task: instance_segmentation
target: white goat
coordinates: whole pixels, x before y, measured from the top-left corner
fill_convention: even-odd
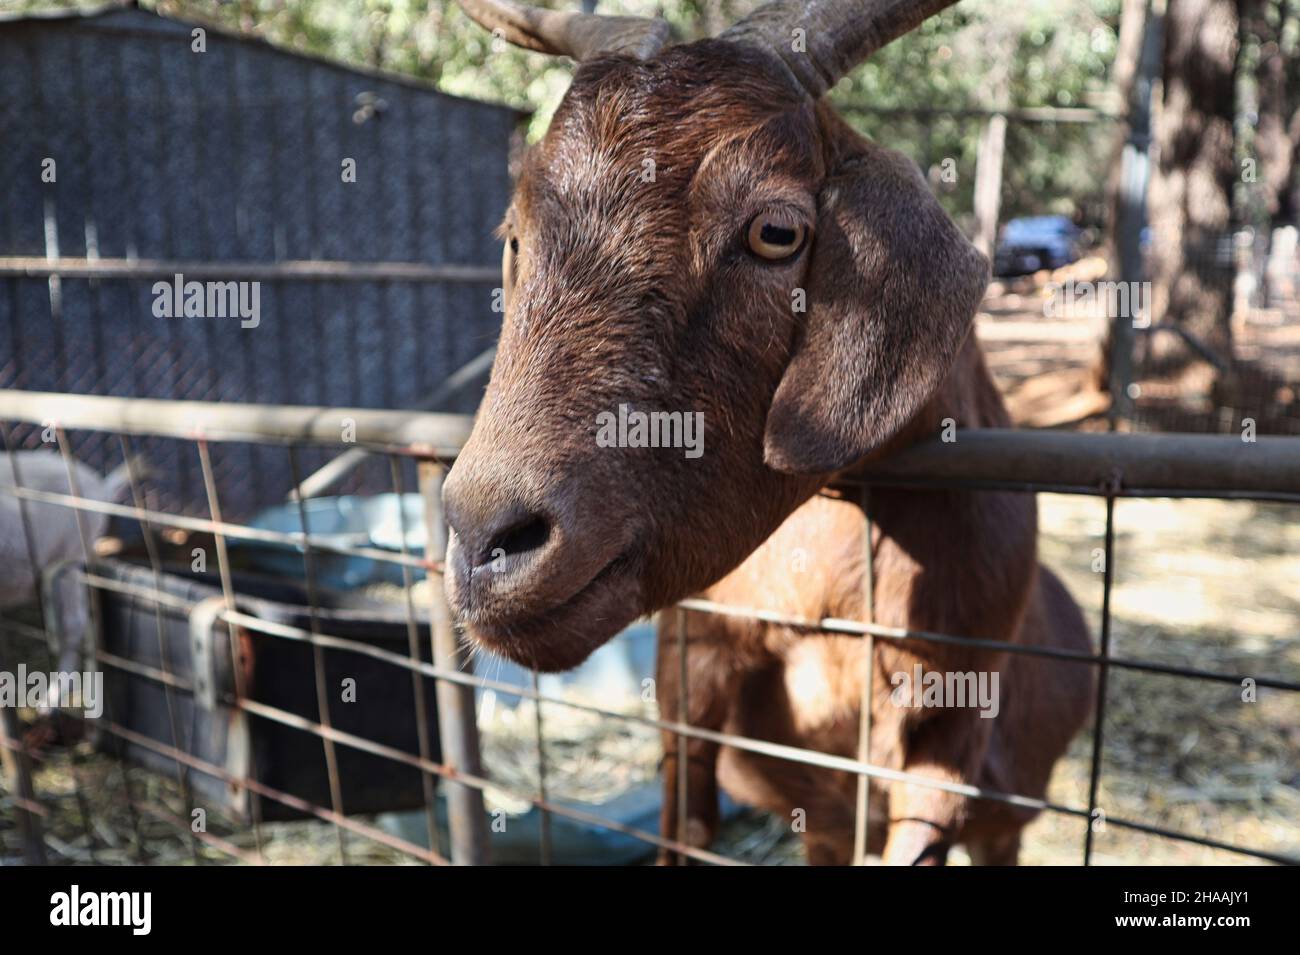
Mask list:
[[[0,454],[0,612],[34,603],[43,572],[61,562],[85,560],[76,511],[60,504],[19,499],[12,490],[15,486],[49,493],[72,494],[66,464],[58,452],[35,450]],[[64,671],[78,668],[78,649],[89,625],[89,607],[85,586],[74,576],[66,573],[57,581],[56,607],[46,608],[46,624],[55,626],[55,642],[60,651],[59,668]],[[129,485],[129,467],[125,462],[105,477],[83,463],[73,461],[77,490],[82,497],[105,502],[116,502]],[[104,535],[110,516],[83,510],[82,518],[89,543]]]

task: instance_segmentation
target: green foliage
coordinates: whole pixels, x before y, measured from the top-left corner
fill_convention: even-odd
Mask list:
[[[965,0],[883,51],[844,80],[831,95],[861,131],[912,156],[929,171],[949,210],[960,217],[969,210],[981,116],[884,116],[871,110],[913,108],[960,110],[1039,106],[1074,107],[1102,101],[1116,44],[1120,0],[1021,0],[1016,4],[985,0]],[[454,94],[498,101],[536,111],[529,135],[541,135],[572,74],[572,62],[510,48],[471,22],[451,0],[158,0],[153,5],[161,13],[207,20],[261,37],[288,48],[425,79]],[[1054,210],[1095,222],[1113,130],[1112,124],[1031,124],[1011,122],[1004,168],[1003,217]],[[759,0],[601,0],[600,12],[665,16],[684,39],[712,33],[759,5]],[[936,171],[944,159],[953,159],[957,182],[943,183]],[[28,7],[67,7],[61,0],[20,0]]]
[[[1035,107],[1081,107],[1107,101],[1108,72],[1117,47],[1119,0],[1025,0],[1013,7],[990,0],[966,0],[885,49],[839,84],[832,96],[862,132],[913,157],[927,172],[951,215],[966,220],[972,207],[976,155],[983,116],[960,115],[958,111]],[[1108,121],[1089,124],[1011,121],[1009,125],[1003,173],[1002,220],[1026,214],[1061,213],[1095,226],[1104,212],[1104,176],[1116,127]],[[955,111],[949,116],[902,117],[869,111],[912,107]],[[940,173],[944,159],[952,159],[957,182],[946,182]]]

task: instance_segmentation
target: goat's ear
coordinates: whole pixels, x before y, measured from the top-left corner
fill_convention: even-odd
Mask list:
[[[819,211],[806,285],[808,310],[767,417],[764,458],[770,467],[788,473],[830,473],[843,469],[883,445],[919,411],[941,383],[964,340],[988,281],[988,261],[969,243],[933,197],[916,167],[901,154],[864,142],[827,179],[818,201]]]

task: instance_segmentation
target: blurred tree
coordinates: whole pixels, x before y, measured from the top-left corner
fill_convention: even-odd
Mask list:
[[[1011,7],[993,0],[965,0],[888,47],[842,81],[831,95],[863,132],[914,157],[927,171],[947,209],[973,233],[975,167],[985,118],[961,111],[1032,107],[1077,107],[1107,102],[1108,70],[1116,52],[1120,0],[1027,0]],[[1012,121],[1007,125],[1000,218],[1047,213],[1065,214],[1085,225],[1099,226],[1105,217],[1103,182],[1111,130],[1109,125]],[[952,114],[911,117],[872,112],[913,107],[952,110]]]
[[[1252,104],[1255,123],[1245,131],[1252,139],[1242,150],[1248,158],[1257,156],[1258,168],[1254,183],[1247,182],[1243,201],[1248,208],[1246,219],[1263,227],[1295,222],[1300,211],[1300,184],[1297,180],[1298,162],[1300,158],[1300,0],[1247,0],[1243,7],[1242,31],[1250,56],[1247,97]]]
[[[1232,361],[1231,319],[1233,268],[1231,237],[1233,188],[1239,173],[1234,159],[1235,67],[1238,50],[1239,7],[1235,0],[1170,0],[1165,19],[1162,98],[1157,111],[1155,133],[1157,154],[1150,189],[1152,315],[1159,323],[1172,325],[1191,335],[1225,362]],[[1152,337],[1153,369],[1169,369],[1189,363],[1195,354],[1171,335]]]
[[[1107,72],[1116,47],[1120,0],[1026,0],[1010,9],[994,0],[966,0],[887,49],[840,84],[833,95],[842,107],[979,109],[997,106],[1078,106],[1099,99],[1107,88]],[[445,0],[143,0],[163,13],[206,19],[302,51],[426,79],[455,94],[494,99],[537,110],[530,134],[539,135],[568,83],[573,64],[499,44]],[[1078,124],[1013,124],[1008,128],[1003,207],[1006,216],[1040,212],[1062,212],[1094,225],[1104,218],[1100,181],[1108,134]],[[950,211],[970,219],[975,161],[982,122],[978,117],[902,117],[858,112],[853,119],[863,131],[908,153],[928,168],[949,159],[957,172],[956,180],[937,180]],[[599,12],[663,15],[684,39],[712,34],[759,5],[759,0],[599,0]],[[65,0],[22,0],[33,7],[70,6]],[[993,88],[987,78],[996,72],[1006,77]],[[588,0],[546,0],[576,6]]]
[[[929,172],[950,212],[970,224],[976,156],[983,118],[957,115],[906,116],[865,112],[866,108],[926,107],[959,111],[1007,106],[1078,106],[1100,101],[1108,87],[1108,70],[1116,50],[1120,0],[1024,0],[1009,7],[998,0],[965,0],[882,52],[842,82],[832,94],[862,131],[913,156]],[[520,51],[495,41],[446,0],[144,0],[141,4],[166,14],[206,19],[292,49],[429,80],[450,93],[497,100],[537,111],[529,132],[535,137],[544,129],[571,76],[573,65],[567,60]],[[1012,123],[1007,128],[1003,216],[1057,211],[1097,226],[1105,217],[1102,187],[1109,131],[1079,124]],[[757,7],[762,0],[598,0],[599,12],[664,16],[685,40],[712,34]],[[98,0],[17,0],[28,7],[93,6]],[[545,4],[577,8],[587,0],[540,0]],[[945,160],[956,176],[939,175]]]

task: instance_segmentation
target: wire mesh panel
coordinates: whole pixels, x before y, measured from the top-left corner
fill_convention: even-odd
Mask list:
[[[572,711],[664,733],[679,743],[702,741],[812,769],[851,774],[883,786],[909,784],[1077,820],[1081,861],[1091,861],[1098,838],[1158,837],[1261,861],[1296,862],[1283,846],[1245,843],[1110,811],[1106,796],[1107,714],[1122,704],[1111,685],[1129,673],[1288,697],[1300,690],[1281,644],[1268,665],[1244,669],[1207,660],[1132,655],[1112,638],[1116,573],[1131,557],[1117,554],[1116,504],[1155,497],[1252,498],[1295,507],[1296,439],[1268,439],[1247,454],[1225,437],[1038,434],[971,431],[960,444],[926,446],[867,473],[862,488],[938,487],[1097,496],[1102,502],[1099,643],[1095,652],[1035,646],[880,625],[868,609],[863,619],[818,619],[700,599],[687,600],[665,614],[683,662],[690,615],[713,615],[756,620],[801,633],[846,636],[880,644],[948,645],[1030,655],[1097,673],[1093,722],[1082,795],[1066,801],[927,777],[872,761],[870,749],[845,756],[691,724],[689,670],[683,666],[677,711],[636,713],[544,691],[535,679],[516,682],[473,672],[457,649],[441,585],[441,547],[376,549],[314,533],[304,500],[302,530],[287,533],[251,528],[225,516],[213,448],[249,442],[288,459],[294,474],[302,446],[333,446],[334,410],[194,404],[190,410],[207,436],[182,440],[199,462],[206,512],[201,519],[148,507],[144,476],[130,473],[131,504],[97,500],[80,484],[68,434],[92,429],[117,441],[127,462],[140,435],[175,437],[175,404],[67,398],[61,406],[57,445],[69,473],[67,487],[52,491],[23,483],[19,458],[15,481],[4,489],[29,514],[71,509],[78,517],[81,553],[66,572],[90,594],[83,641],[42,603],[67,599],[49,586],[33,596],[38,616],[6,613],[2,621],[3,666],[77,670],[76,649],[109,686],[100,713],[55,706],[51,724],[74,740],[83,733],[116,759],[107,763],[76,754],[52,773],[42,765],[50,749],[6,712],[3,737],[11,779],[4,798],[19,821],[13,836],[31,859],[46,853],[68,861],[148,861],[158,842],[187,843],[198,860],[284,861],[283,819],[313,819],[328,825],[336,862],[374,861],[378,850],[429,863],[489,861],[493,842],[482,794],[499,789],[543,814],[537,858],[552,857],[551,827],[558,819],[609,830],[692,860],[722,864],[746,860],[692,844],[689,831],[657,832],[548,795],[557,778],[544,736],[559,714]],[[455,416],[373,412],[358,419],[358,443],[387,466],[395,494],[412,487],[408,464],[417,459],[427,541],[442,540],[439,481],[471,423]],[[510,782],[480,762],[474,695],[488,692],[532,702],[537,772],[532,787]],[[325,561],[332,553],[390,562],[402,572],[401,601],[381,612],[364,600],[351,605],[320,583]],[[291,546],[303,564],[294,586],[250,575],[232,558],[238,542],[251,539]],[[100,513],[139,525],[147,546],[137,554],[99,554],[87,522]],[[417,840],[374,824],[372,812],[403,807],[423,815]],[[5,435],[21,420],[21,391],[0,392]],[[168,550],[168,530],[210,534],[198,549]],[[699,767],[679,759],[669,784],[681,794]],[[70,818],[84,831],[80,837],[42,829]],[[864,827],[872,800],[864,787],[857,803]]]

